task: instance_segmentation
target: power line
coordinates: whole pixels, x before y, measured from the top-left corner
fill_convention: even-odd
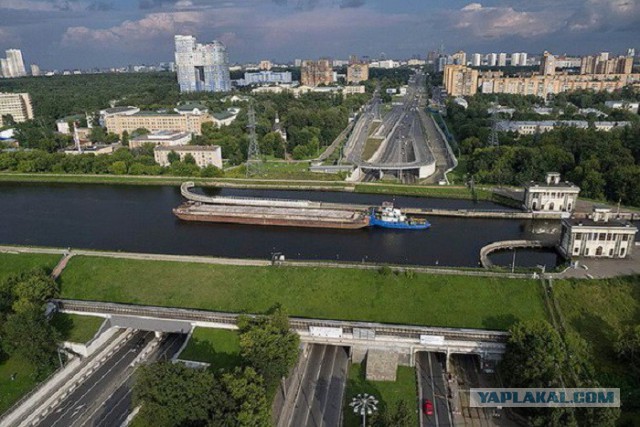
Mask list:
[[[256,122],[255,111],[253,103],[253,99],[249,102],[248,117],[248,123],[247,128],[249,131],[249,142],[246,166],[246,176],[257,175],[260,171],[260,166],[261,160],[259,147],[256,132]]]

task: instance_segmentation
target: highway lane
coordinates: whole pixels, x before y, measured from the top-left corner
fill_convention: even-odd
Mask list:
[[[83,420],[83,425],[89,425],[99,427],[103,427],[120,426],[126,419],[133,409],[132,404],[132,398],[133,386],[135,382],[135,368],[130,368],[122,380],[122,384],[109,396],[105,399],[101,405],[97,408]],[[182,346],[188,336],[187,334],[168,334],[162,340],[156,351],[150,356],[149,361],[161,361],[170,360]]]
[[[289,427],[331,427],[339,425],[342,409],[342,405],[346,382],[348,361],[348,354],[344,347],[315,344],[310,349],[309,358],[300,387],[295,398],[294,409],[289,423]]]
[[[96,401],[99,400],[107,387],[117,383],[129,366],[148,342],[153,338],[154,333],[139,331],[117,351],[101,366],[95,371],[79,386],[71,393],[46,417],[38,424],[39,426],[52,427],[58,426],[63,427],[78,425],[82,418]]]
[[[131,364],[154,336],[154,332],[139,331],[120,349],[116,353],[91,375],[50,414],[38,425],[47,427],[62,426],[66,427],[83,426],[120,426],[131,411],[132,395],[135,368]],[[182,346],[187,334],[170,334],[165,336],[160,344],[147,360],[153,361],[169,358]]]
[[[440,360],[441,356],[435,353],[427,352],[419,352],[417,355],[420,398],[420,412],[426,399],[428,399],[433,403],[434,411],[433,415],[421,415],[422,427],[444,427],[453,425],[447,397],[447,389],[444,370]]]

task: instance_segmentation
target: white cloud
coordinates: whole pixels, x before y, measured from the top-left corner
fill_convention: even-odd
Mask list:
[[[533,37],[557,31],[562,24],[563,18],[547,11],[534,12],[530,11],[519,11],[509,6],[491,7],[486,7],[479,3],[471,3],[458,10],[446,12],[449,24],[456,28],[470,32],[472,36],[487,38],[498,38],[512,36]]]
[[[116,26],[105,29],[92,29],[82,26],[68,28],[64,34],[62,40],[63,45],[96,44],[107,46],[115,44],[119,47],[128,46],[135,47],[135,43],[151,40],[164,36],[171,35],[181,32],[194,32],[207,21],[201,12],[165,12],[149,14],[137,21],[128,20]]]

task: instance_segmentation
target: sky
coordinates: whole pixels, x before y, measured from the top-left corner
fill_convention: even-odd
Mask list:
[[[631,46],[640,52],[640,0],[499,0],[471,1],[449,0],[0,0],[0,51],[10,48],[22,49],[25,62],[38,64],[44,69],[65,69],[149,64],[173,61],[173,35],[192,34],[201,42],[220,40],[226,44],[231,62],[253,62],[263,59],[279,61],[321,57],[346,58],[349,54],[366,55],[376,59],[382,52],[389,58],[409,58],[416,54],[422,57],[442,44],[449,53],[462,49],[469,53],[508,52],[526,51],[533,54],[548,50],[554,53],[584,54],[605,51],[622,54]]]

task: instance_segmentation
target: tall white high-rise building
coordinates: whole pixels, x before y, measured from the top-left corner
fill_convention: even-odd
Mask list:
[[[523,66],[527,66],[528,58],[528,54],[525,52],[521,52],[520,55],[520,65]]]
[[[520,64],[520,53],[512,53],[510,58],[510,62],[511,66],[519,66]]]
[[[11,77],[9,69],[9,64],[6,58],[0,58],[0,77],[9,78]]]
[[[26,71],[21,51],[18,49],[8,49],[6,53],[7,60],[9,64],[9,68],[12,74],[12,77],[19,77],[26,76]]]
[[[6,58],[0,59],[0,70],[2,77],[9,78],[26,76],[26,71],[21,51],[18,49],[10,49],[6,51]]]
[[[227,52],[223,43],[216,41],[206,44],[198,44],[194,36],[175,35],[175,59],[178,81],[181,92],[197,92],[201,91],[216,92],[225,92],[231,90],[231,85]]]
[[[506,53],[500,53],[498,56],[498,64],[496,64],[500,67],[502,67],[506,66],[507,61],[507,57]]]
[[[30,67],[32,76],[40,76],[41,72],[40,68],[39,66],[35,64],[31,64]]]
[[[490,53],[487,57],[487,64],[492,67],[494,67],[497,65],[497,61],[498,57],[496,53]]]
[[[481,54],[477,53],[472,54],[472,58],[471,65],[476,67],[481,66],[482,61],[482,57]]]

